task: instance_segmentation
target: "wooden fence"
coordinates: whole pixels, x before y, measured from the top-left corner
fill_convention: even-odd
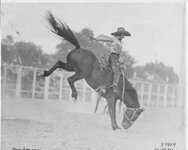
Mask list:
[[[69,77],[72,73],[56,70],[51,76],[46,78],[42,78],[38,77],[38,73],[42,70],[39,68],[28,67],[9,64],[3,64],[1,67],[1,88],[2,96],[4,97],[8,96],[20,98],[28,98],[36,100],[60,100],[67,101],[71,99],[71,91],[67,81],[67,77]],[[184,100],[180,94],[181,89],[176,85],[164,84],[152,82],[137,80],[130,80],[135,87],[138,93],[139,99],[141,105],[157,106],[164,107],[180,107],[184,106]],[[80,80],[75,83],[78,91],[78,101],[95,102],[97,98],[97,94],[94,90],[90,88],[84,80]]]

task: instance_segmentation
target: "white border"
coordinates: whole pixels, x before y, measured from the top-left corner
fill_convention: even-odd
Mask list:
[[[65,2],[72,3],[81,3],[79,2],[89,3],[93,2],[94,3],[114,2],[115,3],[119,2],[132,3],[186,3],[186,0],[1,0],[2,3],[58,3],[56,2],[61,3]]]

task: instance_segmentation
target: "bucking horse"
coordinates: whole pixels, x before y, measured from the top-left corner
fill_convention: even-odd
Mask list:
[[[72,98],[76,101],[78,94],[76,89],[73,83],[79,80],[85,79],[88,85],[92,88],[97,91],[102,87],[106,89],[101,92],[102,97],[104,97],[107,101],[110,116],[111,120],[111,125],[113,130],[120,129],[116,121],[116,102],[118,99],[124,102],[126,106],[126,110],[124,111],[122,123],[121,124],[124,129],[128,129],[135,121],[144,109],[140,107],[136,90],[134,88],[125,76],[121,75],[119,79],[117,91],[115,94],[113,91],[112,83],[113,77],[113,70],[101,69],[101,65],[97,57],[91,50],[82,48],[71,30],[67,24],[63,21],[61,21],[55,17],[53,15],[51,12],[47,12],[46,19],[49,25],[50,30],[55,34],[68,41],[76,47],[70,51],[67,56],[67,61],[66,63],[60,60],[59,59],[51,69],[42,71],[40,76],[45,77],[49,76],[50,74],[58,68],[60,68],[69,72],[75,72],[74,75],[67,78],[69,84],[72,91]]]

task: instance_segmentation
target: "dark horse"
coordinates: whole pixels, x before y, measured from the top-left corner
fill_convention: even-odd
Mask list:
[[[51,31],[57,35],[63,38],[73,44],[76,47],[70,51],[67,56],[67,63],[65,63],[60,60],[58,60],[56,64],[49,70],[42,73],[41,76],[45,77],[50,75],[52,72],[58,68],[61,68],[67,71],[76,73],[67,79],[70,86],[72,90],[72,97],[76,100],[78,94],[74,85],[74,82],[85,78],[85,79],[89,86],[96,90],[101,86],[108,85],[112,83],[113,77],[113,72],[105,69],[101,69],[101,67],[97,57],[89,50],[81,48],[80,45],[71,30],[65,22],[62,22],[54,17],[50,11],[46,18],[50,26]],[[121,128],[117,125],[116,118],[116,113],[115,109],[116,101],[119,99],[123,101],[127,108],[124,114],[123,120],[121,124],[125,129],[129,128],[139,116],[144,109],[140,109],[140,105],[138,99],[136,90],[134,89],[126,78],[124,77],[125,85],[123,89],[123,76],[121,76],[119,80],[118,87],[118,92],[114,94],[112,87],[106,86],[106,92],[101,94],[106,99],[108,104],[109,112],[111,119],[111,123],[113,130],[119,129]],[[124,88],[124,94],[122,99],[122,91]]]

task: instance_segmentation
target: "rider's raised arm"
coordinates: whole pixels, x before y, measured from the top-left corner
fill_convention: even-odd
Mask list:
[[[100,43],[100,41],[103,42],[113,42],[113,38],[112,40],[109,36],[105,35],[100,35],[95,38],[93,37],[90,37],[91,40],[99,41]]]

